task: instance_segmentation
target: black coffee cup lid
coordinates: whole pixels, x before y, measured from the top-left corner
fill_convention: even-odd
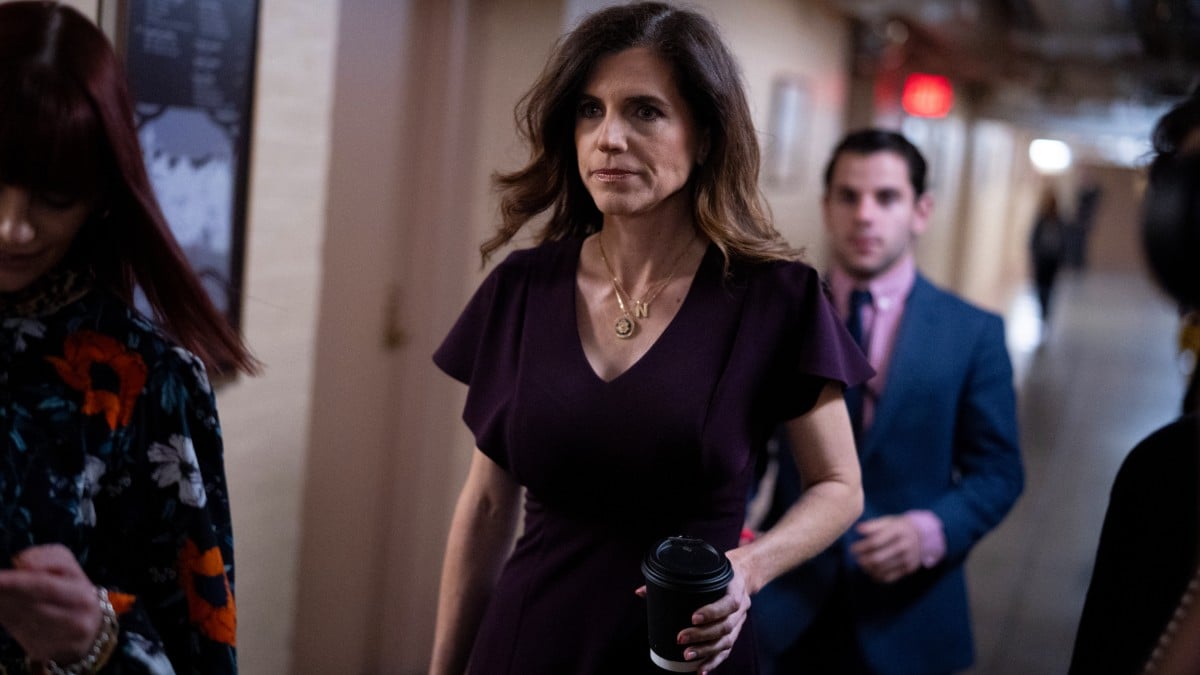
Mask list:
[[[732,566],[726,556],[702,539],[680,536],[673,536],[660,540],[648,552],[642,564],[642,571],[648,581],[664,587],[697,592],[702,592],[725,587],[733,577]]]

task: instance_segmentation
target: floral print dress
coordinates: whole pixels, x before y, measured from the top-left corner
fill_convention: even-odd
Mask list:
[[[120,626],[118,648],[103,673],[236,673],[232,537],[220,431],[211,388],[200,360],[174,344],[135,311],[107,292],[91,288],[85,276],[52,274],[16,297],[0,295],[0,568],[10,567],[12,555],[30,546],[60,542],[71,550],[93,583],[108,589]],[[0,675],[27,672],[24,653],[0,626]]]

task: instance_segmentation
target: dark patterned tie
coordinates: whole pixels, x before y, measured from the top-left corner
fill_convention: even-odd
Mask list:
[[[846,322],[847,330],[865,354],[867,347],[862,325],[862,309],[871,303],[872,298],[869,291],[856,289],[851,292],[848,316]],[[863,384],[848,388],[845,392],[845,397],[855,437],[859,438],[862,432]]]

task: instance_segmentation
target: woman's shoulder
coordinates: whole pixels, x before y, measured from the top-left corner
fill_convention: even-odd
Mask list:
[[[145,372],[148,379],[157,373],[179,373],[190,379],[196,379],[201,388],[208,390],[206,370],[201,360],[182,346],[140,310],[107,291],[97,289],[83,299],[65,319],[68,323],[66,333],[64,350],[67,355],[86,356],[102,361],[114,369],[133,369]]]
[[[569,272],[573,274],[576,266],[581,243],[580,239],[564,239],[543,242],[530,247],[516,249],[510,252],[487,276],[483,286],[497,286],[510,290],[515,286],[530,284],[537,280],[552,279],[563,273]]]
[[[496,270],[501,273],[510,274],[522,274],[537,270],[561,261],[567,257],[578,256],[581,240],[576,238],[566,238],[568,239],[549,240],[527,247],[514,249],[497,265]]]
[[[816,270],[804,260],[780,260],[754,261],[733,259],[730,265],[729,280],[733,285],[741,284],[755,290],[760,294],[778,299],[789,298],[808,298],[818,292],[828,295],[824,282]]]

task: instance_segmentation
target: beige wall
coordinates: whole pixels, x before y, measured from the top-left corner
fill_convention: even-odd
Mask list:
[[[927,188],[932,196],[934,206],[927,229],[918,240],[916,255],[918,264],[922,272],[935,283],[950,288],[956,287],[957,277],[954,262],[963,244],[964,170],[972,132],[969,121],[969,113],[959,104],[950,115],[941,119],[903,118],[897,131],[904,133],[921,151],[928,163]]]
[[[94,19],[98,19],[98,12],[99,0],[59,0],[62,4],[71,6],[79,10],[86,15]]]
[[[244,328],[249,345],[266,366],[262,377],[241,379],[218,390],[218,404],[223,424],[235,535],[240,665],[243,673],[287,673],[295,609],[300,490],[308,444],[308,419],[312,404],[312,360],[315,348],[318,291],[321,282],[320,253],[324,231],[324,211],[329,135],[329,107],[337,0],[263,0],[261,8],[245,269]]]
[[[963,295],[988,309],[1003,314],[1011,298],[1011,289],[1005,268],[1008,257],[1005,252],[1023,248],[1023,239],[1014,234],[1025,229],[1015,220],[1010,198],[1013,193],[1014,130],[1003,123],[978,121],[973,126],[966,176],[961,192],[969,197],[961,211],[962,245],[954,259],[958,272],[958,288]]]
[[[1107,166],[1086,167],[1088,174],[1102,189],[1098,210],[1088,244],[1088,263],[1090,268],[1111,272],[1145,274],[1149,271],[1142,254],[1142,246],[1140,237],[1141,203],[1145,187],[1145,171],[1138,169],[1130,169]],[[1074,203],[1073,198],[1068,203]]]
[[[381,672],[375,665],[380,590],[388,575],[385,540],[387,501],[392,496],[394,433],[407,419],[396,420],[396,391],[411,379],[394,381],[395,348],[384,340],[386,328],[414,330],[388,314],[388,303],[395,301],[401,272],[395,268],[412,192],[405,187],[426,161],[409,143],[408,69],[403,66],[416,56],[409,46],[412,3],[389,0],[343,0],[340,10],[328,179],[328,202],[324,215],[327,238],[319,259],[325,272],[319,298],[320,306],[308,467],[301,516],[305,524],[295,585],[305,601],[296,608],[296,634],[288,673]]]
[[[758,2],[742,2],[738,0],[705,0],[694,4],[709,11],[740,63],[761,145],[765,149],[773,140],[770,130],[771,95],[774,81],[780,77],[795,77],[807,88],[809,105],[801,130],[806,140],[800,162],[798,184],[785,188],[763,188],[778,228],[792,244],[807,249],[809,262],[820,265],[824,262],[823,229],[820,212],[821,174],[829,152],[843,132],[847,91],[846,66],[849,62],[849,29],[844,22],[812,3],[803,3],[792,0],[765,0]]]

